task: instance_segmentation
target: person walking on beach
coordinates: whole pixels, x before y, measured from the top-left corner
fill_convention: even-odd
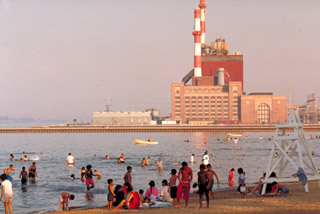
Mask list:
[[[8,211],[12,214],[12,205],[11,207],[13,196],[12,183],[8,180],[6,175],[4,174],[3,173],[0,177],[0,178],[2,182],[1,184],[2,188],[0,199],[0,201],[3,201],[5,210],[5,213],[8,214]]]
[[[38,177],[37,171],[36,168],[36,164],[34,161],[33,163],[29,168],[28,170],[29,174],[29,178],[31,181],[35,181],[36,177]]]
[[[22,167],[22,171],[20,173],[19,177],[21,180],[21,185],[26,185],[27,184],[28,176],[27,177],[28,174],[26,170],[25,171],[25,167]]]
[[[86,175],[86,182],[87,190],[89,190],[95,186],[93,178],[92,166],[91,165],[87,165],[86,168],[87,169],[86,172],[85,177]]]
[[[176,174],[176,169],[172,169],[170,174],[171,174],[169,185],[169,189],[168,189],[170,193],[170,195],[173,200],[173,206],[175,207],[177,203],[177,188],[176,183],[178,176]]]
[[[6,174],[8,180],[11,181],[12,181],[12,178],[9,174],[12,172],[10,171],[15,171],[15,170],[12,164],[10,164],[9,168],[7,168],[3,170],[4,174]]]
[[[69,153],[67,159],[66,160],[66,164],[69,166],[74,166],[75,165],[75,161],[74,158],[71,153]]]
[[[209,190],[209,197],[211,192],[212,199],[214,199],[213,187],[214,183],[214,177],[212,176],[215,176],[219,187],[219,181],[218,176],[215,172],[213,169],[212,171],[211,164],[208,164],[207,167],[207,171],[209,182],[209,187],[208,192]]]
[[[185,201],[185,207],[187,208],[189,200],[189,195],[191,186],[190,185],[191,182],[193,177],[192,169],[188,167],[187,163],[186,162],[182,162],[182,166],[179,170],[178,178],[180,182],[177,188],[177,206],[179,209],[180,205],[180,201],[182,197],[182,193]]]
[[[66,192],[62,192],[60,196],[59,195],[60,204],[59,211],[62,211],[62,207],[63,209],[65,203],[66,207],[66,211],[69,211],[68,203],[68,199],[73,200],[74,200],[75,196],[74,195],[70,195],[70,194]]]
[[[238,168],[238,172],[239,176],[238,180],[239,186],[237,190],[237,191],[241,193],[241,198],[244,198],[246,189],[245,184],[245,177],[244,172],[242,168]]]
[[[234,168],[232,168],[229,173],[228,180],[228,184],[231,188],[235,183],[234,178],[234,170],[235,172]]]
[[[209,183],[208,172],[205,171],[205,167],[204,164],[201,164],[200,167],[200,172],[198,172],[198,179],[199,195],[199,199],[200,209],[202,209],[202,205],[203,195],[205,194],[207,202],[207,208],[209,208],[209,198],[208,189]]]

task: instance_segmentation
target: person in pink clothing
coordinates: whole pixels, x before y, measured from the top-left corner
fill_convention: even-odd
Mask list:
[[[151,196],[151,195],[155,195],[153,196],[158,197],[158,190],[155,186],[155,182],[154,181],[150,181],[149,184],[150,188],[148,189],[147,190],[145,196],[145,198],[149,200]]]

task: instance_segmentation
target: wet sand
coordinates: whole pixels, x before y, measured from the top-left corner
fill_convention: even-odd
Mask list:
[[[111,211],[114,213],[119,213],[123,214],[130,213],[151,213],[155,214],[166,213],[178,214],[193,213],[203,213],[207,212],[214,213],[228,213],[232,214],[257,213],[266,213],[297,214],[306,213],[311,214],[320,213],[320,188],[317,182],[309,182],[309,188],[310,192],[306,193],[301,183],[290,183],[285,185],[289,185],[290,192],[288,197],[274,196],[247,196],[243,199],[240,198],[240,194],[234,190],[219,191],[215,193],[215,200],[210,200],[210,208],[206,208],[206,203],[203,203],[203,209],[199,211],[199,204],[198,195],[194,194],[190,194],[189,208],[181,208],[177,209],[173,208],[144,208],[137,210],[129,210]],[[103,207],[101,208],[83,210],[72,210],[67,213],[74,214],[94,214],[107,213],[112,212]],[[184,202],[182,199],[182,207],[184,207]],[[72,208],[72,201],[69,202]]]

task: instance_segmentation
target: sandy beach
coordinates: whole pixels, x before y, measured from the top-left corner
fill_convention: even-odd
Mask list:
[[[215,200],[210,200],[210,208],[206,208],[206,203],[203,203],[203,209],[198,211],[199,207],[198,195],[194,194],[190,195],[189,207],[177,209],[173,208],[144,208],[137,210],[128,210],[112,211],[112,212],[124,214],[129,213],[151,213],[155,214],[166,213],[180,214],[191,213],[202,213],[206,212],[215,213],[229,213],[233,214],[252,213],[279,213],[283,214],[308,213],[320,213],[320,188],[317,182],[309,182],[310,193],[306,193],[301,183],[288,183],[290,192],[288,197],[274,196],[250,196],[246,195],[245,199],[241,199],[239,193],[234,190],[217,191],[215,194]],[[84,214],[88,213],[97,214],[111,212],[104,207],[99,208],[82,210],[72,210],[68,213]],[[72,201],[70,201],[70,206],[72,209]],[[182,207],[185,205],[182,202]],[[61,213],[60,211],[55,213]]]

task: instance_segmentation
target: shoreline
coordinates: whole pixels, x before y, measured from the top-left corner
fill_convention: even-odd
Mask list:
[[[98,125],[100,126],[92,125],[82,125],[67,124],[63,125],[41,126],[34,126],[30,128],[0,128],[0,134],[11,133],[128,133],[151,132],[232,132],[240,133],[247,132],[276,132],[275,124],[262,125],[256,124],[219,124],[202,126],[188,125],[158,125],[150,126],[152,125],[134,126],[108,126]],[[304,131],[309,132],[320,132],[320,125],[304,125]],[[288,132],[292,132],[294,129],[287,129]]]
[[[306,213],[311,214],[316,213],[320,213],[320,188],[317,181],[308,181],[310,192],[306,193],[301,183],[293,182],[295,183],[282,183],[289,186],[290,194],[288,197],[274,196],[250,196],[246,195],[244,199],[240,199],[240,194],[234,189],[215,191],[215,200],[210,199],[210,208],[206,208],[206,203],[204,199],[203,209],[199,210],[199,204],[198,195],[190,193],[190,199],[188,208],[181,208],[177,209],[172,207],[162,208],[143,208],[136,210],[129,210],[123,209],[119,211],[111,211],[114,213],[124,213],[122,214],[131,213],[148,213],[152,212],[153,214],[168,213],[176,214],[195,213],[209,212],[216,213],[243,214],[248,213],[257,214],[267,213],[274,214],[278,213],[291,214]],[[72,210],[67,212],[73,214],[101,214],[111,212],[105,207],[100,207],[78,210]],[[184,207],[184,200],[181,200],[181,207]],[[70,207],[72,209],[72,201],[69,201]],[[52,214],[61,213],[63,212],[50,212]]]

